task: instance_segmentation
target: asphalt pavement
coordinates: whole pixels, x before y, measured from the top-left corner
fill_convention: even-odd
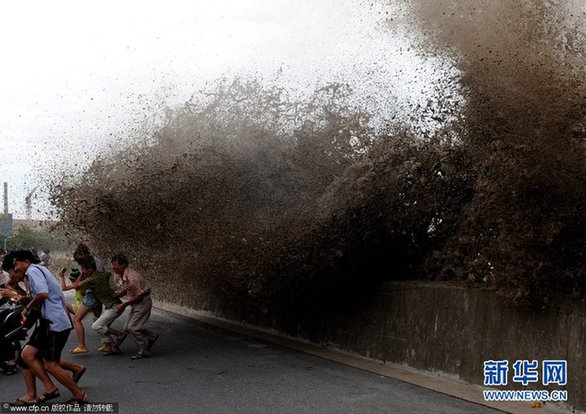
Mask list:
[[[90,327],[91,321],[89,315],[86,321],[86,336],[90,354],[70,355],[68,351],[77,345],[73,331],[63,357],[87,366],[88,370],[80,381],[80,386],[85,389],[92,403],[117,403],[119,414],[131,413],[152,414],[169,413],[382,413],[497,413],[498,411],[380,375],[324,359],[237,333],[208,325],[196,320],[165,311],[154,310],[150,326],[161,334],[153,349],[151,358],[139,360],[129,359],[136,349],[131,337],[127,338],[122,347],[124,354],[119,356],[104,356],[97,352],[100,340]],[[8,402],[24,394],[24,384],[20,373],[15,376],[0,375],[0,403]],[[65,402],[71,395],[60,385],[62,396],[53,403]],[[121,327],[124,317],[114,323],[115,328]]]

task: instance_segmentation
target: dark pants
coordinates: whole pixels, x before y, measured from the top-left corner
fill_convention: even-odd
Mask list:
[[[67,342],[71,329],[67,329],[59,332],[50,331],[45,324],[41,323],[36,328],[26,345],[33,347],[38,351],[35,357],[48,361],[60,362],[62,351]],[[28,368],[25,362],[20,357],[18,362],[21,367]]]
[[[133,337],[141,353],[147,355],[149,354],[149,340],[153,341],[156,337],[156,333],[149,329],[147,327],[151,312],[152,306],[152,301],[150,296],[145,296],[141,302],[131,305],[131,309],[125,326],[125,331],[130,333]]]

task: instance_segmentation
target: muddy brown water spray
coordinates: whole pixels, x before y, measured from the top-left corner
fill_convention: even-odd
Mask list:
[[[583,244],[586,224],[585,124],[584,39],[582,28],[555,2],[412,2],[403,18],[406,26],[419,33],[415,38],[422,53],[446,55],[463,73],[458,82],[467,103],[461,112],[436,114],[439,120],[450,118],[445,128],[424,137],[410,125],[388,122],[386,128],[373,129],[367,109],[348,106],[337,92],[344,86],[330,85],[304,101],[293,101],[283,89],[266,87],[252,79],[221,83],[202,100],[195,99],[168,112],[166,124],[156,131],[147,131],[149,144],[131,147],[95,161],[79,178],[52,185],[53,202],[69,232],[89,239],[103,255],[125,250],[152,281],[158,298],[185,305],[213,309],[238,318],[268,318],[292,327],[300,314],[329,309],[346,309],[362,302],[381,281],[402,278],[456,279],[495,287],[499,293],[517,302],[542,305],[555,295],[582,295],[586,286]]]

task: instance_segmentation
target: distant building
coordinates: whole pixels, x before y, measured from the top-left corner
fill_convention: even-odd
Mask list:
[[[14,218],[13,223],[13,231],[17,233],[24,229],[28,229],[30,230],[39,232],[46,231],[53,225],[57,224],[57,221],[45,220],[31,220]]]
[[[12,214],[0,214],[0,235],[5,236],[13,236],[13,218]]]

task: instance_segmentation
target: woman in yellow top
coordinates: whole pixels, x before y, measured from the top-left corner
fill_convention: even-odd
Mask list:
[[[80,354],[89,352],[85,341],[85,330],[82,321],[93,309],[92,307],[87,305],[84,303],[85,295],[85,289],[76,290],[76,302],[73,306],[69,304],[67,306],[67,310],[74,315],[73,318],[73,326],[75,330],[78,341],[78,346],[70,350],[70,353],[75,354]],[[81,274],[78,269],[73,269],[69,278],[72,283],[79,281],[84,277]],[[66,290],[65,277],[65,273],[66,269],[63,269],[59,276],[62,290]],[[99,305],[101,311],[101,302]]]
[[[68,303],[67,305],[67,309],[70,314],[74,315],[77,310],[81,304],[85,295],[85,292],[81,290],[76,290],[75,293],[76,301],[73,305]],[[75,283],[79,277],[80,273],[79,269],[72,269],[69,276],[70,283]]]

